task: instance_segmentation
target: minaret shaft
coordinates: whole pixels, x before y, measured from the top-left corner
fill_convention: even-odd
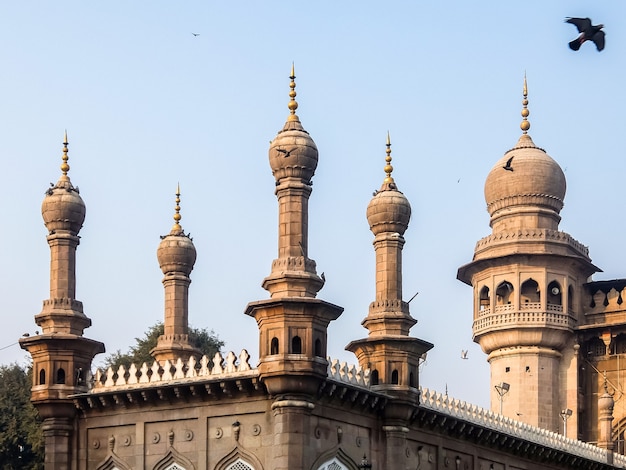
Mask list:
[[[48,236],[48,243],[50,247],[50,253],[51,257],[50,266],[50,299],[74,299],[76,292],[76,250],[79,243],[79,238],[68,232],[64,233],[58,232]]]
[[[181,275],[176,275],[172,276],[166,276],[163,281],[165,293],[165,305],[164,336],[188,334],[188,291],[191,280],[187,276]]]
[[[384,233],[376,236],[374,244],[376,255],[376,300],[402,300],[402,249],[404,244],[404,240],[398,233],[392,234]]]
[[[311,192],[311,187],[298,181],[290,181],[280,187],[276,192],[278,200],[279,214],[278,258],[301,257],[307,257],[308,249],[308,205]],[[305,270],[307,265],[304,264],[294,267],[294,270]]]

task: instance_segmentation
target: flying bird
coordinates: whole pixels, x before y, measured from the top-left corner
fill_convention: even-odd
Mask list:
[[[194,32],[190,33],[195,37],[199,36],[201,34],[199,33],[192,33]]]
[[[569,43],[570,50],[578,51],[583,43],[588,40],[592,41],[595,44],[598,51],[602,51],[605,46],[605,32],[601,29],[605,26],[602,24],[592,25],[590,18],[575,18],[569,17],[564,21],[576,26],[580,35]]]
[[[289,157],[292,154],[290,153],[298,148],[296,147],[295,147],[288,151],[284,149],[280,148],[277,148],[276,150],[281,153],[283,153],[285,158]]]
[[[505,165],[502,168],[508,171],[513,171],[513,169],[511,165],[512,161],[514,157],[515,156],[511,156],[507,161]]]
[[[468,354],[468,350],[461,350],[461,358],[464,359],[468,359],[467,354]]]

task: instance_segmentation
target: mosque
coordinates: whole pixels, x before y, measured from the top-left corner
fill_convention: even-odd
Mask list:
[[[93,357],[106,349],[103,343],[83,335],[92,322],[75,296],[77,249],[86,206],[69,176],[67,136],[64,143],[60,179],[45,194],[42,210],[50,252],[50,296],[34,319],[42,333],[20,339],[20,346],[32,355],[33,373],[32,400],[43,421],[46,469],[105,470],[346,470],[369,469],[471,470],[596,469],[626,468],[623,443],[626,417],[620,359],[626,351],[626,308],[622,307],[626,279],[594,282],[590,277],[601,270],[593,264],[586,247],[558,228],[567,184],[562,169],[529,135],[527,87],[524,80],[521,137],[492,168],[484,184],[492,234],[478,241],[471,262],[459,268],[457,278],[473,289],[473,337],[485,353],[491,369],[491,407],[490,411],[420,387],[420,363],[433,344],[409,335],[415,321],[402,294],[402,253],[412,208],[393,178],[391,143],[387,138],[383,182],[367,206],[367,219],[374,238],[376,288],[363,326],[368,333],[345,346],[356,355],[354,366],[327,357],[328,326],[344,309],[316,297],[325,281],[308,255],[308,203],[319,155],[316,145],[297,115],[295,74],[291,71],[287,121],[270,144],[269,161],[278,201],[278,255],[262,285],[270,297],[248,303],[244,313],[256,319],[259,332],[258,364],[251,364],[247,350],[202,357],[188,339],[188,289],[197,254],[193,243],[182,227],[178,191],[172,230],[161,241],[156,255],[164,277],[164,331],[152,353],[155,362],[122,366],[117,370],[92,371]]]

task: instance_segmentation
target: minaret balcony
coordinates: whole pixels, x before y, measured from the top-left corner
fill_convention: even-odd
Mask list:
[[[491,308],[484,308],[478,312],[478,316],[473,324],[473,329],[474,337],[480,336],[493,330],[497,330],[517,328],[536,327],[563,329],[570,329],[574,328],[574,318],[568,314],[563,312],[563,305],[551,304],[543,305],[539,302],[533,302],[531,303],[525,303],[519,308],[512,304],[498,305],[492,310]]]

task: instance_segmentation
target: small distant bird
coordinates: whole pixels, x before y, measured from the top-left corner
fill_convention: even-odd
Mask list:
[[[195,37],[196,37],[200,35],[200,33],[190,33]]]
[[[467,354],[468,354],[468,350],[462,350],[461,353],[461,358],[464,359],[468,359]]]
[[[31,335],[28,333],[29,332],[25,333],[21,336],[25,337],[29,337]]]
[[[569,43],[570,50],[578,51],[583,43],[588,40],[592,41],[595,44],[598,51],[602,51],[605,46],[605,32],[601,29],[605,26],[602,24],[592,25],[590,18],[575,18],[569,17],[564,21],[576,26],[580,35]]]
[[[502,168],[508,171],[513,171],[513,169],[511,165],[512,161],[514,157],[515,156],[511,156],[507,161],[505,165]]]
[[[326,281],[325,274],[323,271],[320,275],[321,280],[322,278],[323,283],[327,282]]]
[[[379,191],[378,190],[374,190],[372,194],[374,196],[376,196],[377,195]]]

